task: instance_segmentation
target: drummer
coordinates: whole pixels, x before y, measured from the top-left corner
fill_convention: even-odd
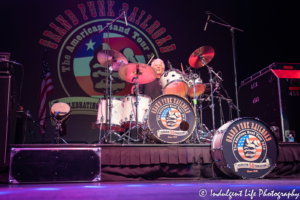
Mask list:
[[[161,85],[159,84],[159,80],[162,74],[163,74],[165,70],[165,66],[164,61],[158,58],[154,60],[153,60],[151,64],[151,67],[153,67],[157,73],[156,78],[155,80],[149,83],[145,84],[139,85],[139,89],[141,95],[142,94],[149,96],[153,100],[159,96],[163,94]],[[133,94],[133,87],[131,93]]]

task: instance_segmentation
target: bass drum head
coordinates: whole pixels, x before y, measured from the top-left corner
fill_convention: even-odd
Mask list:
[[[223,150],[223,155],[225,160],[227,164],[230,168],[233,173],[240,177],[245,178],[257,178],[264,177],[273,170],[277,161],[278,151],[278,144],[276,139],[272,132],[266,124],[261,121],[250,118],[244,118],[235,121],[228,127],[223,136],[222,143]]]
[[[151,105],[149,110],[148,121],[148,125],[152,134],[154,140],[157,141],[157,140],[164,143],[178,143],[184,141],[190,137],[195,128],[196,122],[195,113],[190,103],[185,99],[177,95],[172,95],[163,95],[155,99]]]

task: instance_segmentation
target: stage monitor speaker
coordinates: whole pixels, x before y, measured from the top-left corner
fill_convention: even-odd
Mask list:
[[[27,148],[21,147],[12,147],[11,149],[10,158],[9,183],[34,183],[69,182],[97,182],[101,180],[101,147],[77,147],[65,145],[60,145],[60,147],[31,147]]]
[[[9,126],[10,106],[10,101],[11,81],[11,76],[9,75],[0,75],[0,126],[0,167],[8,166],[8,155],[9,145]]]
[[[299,122],[300,106],[300,64],[290,63],[274,63],[241,82],[239,89],[239,103],[242,117],[256,117],[263,121],[270,126],[277,126],[279,130],[278,140],[285,142],[288,142],[289,133],[293,135],[296,142],[300,142],[300,126]]]

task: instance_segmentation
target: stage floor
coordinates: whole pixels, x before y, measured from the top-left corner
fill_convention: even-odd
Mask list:
[[[0,200],[21,200],[25,199],[36,200],[49,200],[62,199],[67,200],[82,199],[86,200],[103,199],[141,199],[145,200],[152,199],[158,200],[177,199],[210,199],[223,200],[234,199],[267,199],[300,199],[300,179],[277,179],[243,180],[227,180],[224,179],[220,180],[190,181],[149,181],[111,182],[89,183],[41,184],[4,184],[0,185]]]

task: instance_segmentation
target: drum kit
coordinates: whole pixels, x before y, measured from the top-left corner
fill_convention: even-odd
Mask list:
[[[109,62],[104,63],[103,52],[98,53],[98,61],[104,66],[109,66],[110,74],[112,70],[118,71],[121,78],[126,81],[134,84],[134,94],[125,95],[123,99],[112,98],[110,91],[109,102],[107,97],[99,100],[97,123],[100,129],[99,136],[99,143],[112,143],[123,142],[123,144],[134,142],[140,142],[152,144],[211,143],[211,154],[215,164],[222,172],[231,177],[248,178],[262,178],[273,170],[276,165],[278,150],[278,143],[271,130],[267,125],[258,119],[248,118],[239,118],[224,123],[219,129],[215,130],[215,118],[214,99],[225,100],[234,108],[232,100],[221,95],[217,90],[219,84],[224,80],[207,64],[214,58],[214,49],[208,46],[204,46],[195,50],[189,58],[190,67],[184,71],[181,65],[182,71],[172,68],[172,65],[168,62],[169,70],[164,72],[159,79],[163,95],[159,96],[153,100],[149,97],[143,94],[139,94],[138,85],[150,83],[156,79],[156,70],[147,64],[137,63],[128,63],[121,54],[109,49]],[[212,112],[213,129],[211,131],[203,124],[202,117],[202,105],[203,99],[209,99]],[[197,74],[192,72],[191,68],[199,68],[206,67],[210,76],[210,83],[203,83],[201,77]],[[135,128],[137,137],[135,140],[130,134]],[[101,130],[106,130],[102,138],[101,136]],[[214,96],[215,91],[219,96]],[[199,109],[197,113],[197,105]],[[200,112],[200,116],[196,115]]]
[[[221,77],[213,71],[213,68],[207,65],[213,58],[215,53],[213,48],[209,46],[202,46],[194,51],[189,58],[190,67],[185,71],[181,65],[182,72],[177,69],[173,69],[171,63],[168,61],[169,70],[165,71],[161,76],[159,80],[163,95],[160,96],[153,100],[149,97],[139,93],[138,85],[150,83],[156,79],[156,70],[147,64],[139,63],[129,63],[124,55],[114,50],[102,50],[97,55],[98,61],[104,66],[108,67],[110,74],[110,90],[112,79],[111,75],[112,71],[118,71],[119,76],[125,81],[134,84],[134,94],[128,94],[121,99],[113,97],[109,91],[109,97],[101,98],[99,102],[97,120],[96,125],[100,129],[99,138],[99,143],[114,143],[122,141],[129,144],[130,142],[169,143],[202,143],[206,141],[210,142],[215,131],[214,96],[216,82],[223,81]],[[202,121],[202,99],[198,97],[206,93],[211,102],[213,126],[213,130],[209,131]],[[204,84],[200,76],[192,72],[192,68],[200,68],[207,67],[210,75],[210,83]],[[197,120],[197,100],[200,99],[200,120]],[[130,132],[136,128],[136,139],[130,138]],[[102,137],[101,133],[101,129],[106,131]],[[214,80],[211,74],[215,75]],[[188,97],[192,99],[190,102]],[[209,136],[208,138],[203,136]]]

